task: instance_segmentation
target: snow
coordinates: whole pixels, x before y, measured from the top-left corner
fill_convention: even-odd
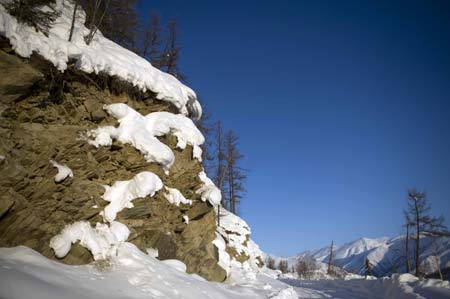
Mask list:
[[[303,280],[285,279],[284,282],[293,286],[298,295],[298,298],[342,298],[351,299],[355,298],[374,299],[386,298],[405,299],[442,299],[450,297],[450,288],[442,285],[434,280],[423,279],[421,280],[413,280],[400,278],[396,275],[391,278],[376,279],[366,280],[362,279],[344,280]]]
[[[251,232],[250,228],[246,222],[238,216],[222,208],[220,211],[220,223],[218,226],[217,231],[223,239],[227,246],[232,248],[239,254],[245,255],[249,257],[249,262],[253,268],[258,268],[258,258],[263,259],[263,254],[258,245],[254,241],[250,239]]]
[[[352,273],[365,274],[365,259],[367,258],[373,266],[373,273],[380,277],[392,275],[394,269],[400,272],[404,272],[405,270],[403,253],[404,249],[405,236],[402,235],[391,238],[385,237],[372,239],[368,238],[362,238],[345,244],[341,246],[334,246],[334,264]],[[427,237],[421,237],[421,253],[420,257],[422,270],[427,274],[435,272],[437,268],[436,260],[430,256],[437,254],[441,268],[445,268],[450,261],[450,238],[446,237],[439,238]],[[311,250],[300,253],[295,256],[285,258],[288,262],[289,266],[295,265],[298,259],[307,257],[316,259],[319,263],[322,262],[327,263],[329,256],[329,246],[316,250]],[[413,250],[411,250],[411,259],[412,265],[414,268]],[[283,258],[272,256],[278,262]],[[413,245],[411,240],[411,246]]]
[[[158,249],[152,248],[147,248],[146,250],[148,255],[152,257],[156,258],[159,256],[159,252]]]
[[[213,180],[209,179],[204,171],[201,171],[198,176],[203,183],[202,187],[197,190],[196,192],[197,194],[201,194],[201,198],[203,201],[207,201],[211,203],[211,205],[216,206],[220,204],[222,197],[220,189],[218,189],[212,181]]]
[[[0,34],[8,38],[15,52],[22,57],[30,57],[34,52],[42,56],[49,61],[60,71],[67,69],[68,60],[75,60],[77,68],[87,73],[105,73],[111,76],[116,76],[136,86],[143,91],[150,90],[156,94],[158,99],[174,104],[182,114],[191,116],[197,119],[201,117],[202,109],[193,90],[179,82],[176,78],[155,68],[145,59],[107,39],[98,31],[90,45],[85,44],[84,37],[88,35],[89,31],[84,25],[85,13],[79,9],[75,25],[72,41],[68,42],[73,12],[73,5],[71,1],[57,0],[54,8],[62,13],[55,22],[53,28],[50,29],[48,37],[29,26],[18,23],[15,18],[6,13],[4,7],[0,5]]]
[[[60,164],[53,160],[50,160],[50,162],[56,169],[57,167],[58,173],[55,175],[54,180],[58,183],[63,181],[68,177],[73,177],[73,173],[71,169],[66,165]]]
[[[105,192],[102,196],[104,200],[110,202],[100,213],[109,224],[97,223],[95,228],[92,228],[90,223],[85,221],[79,221],[66,226],[61,232],[50,240],[50,246],[54,251],[57,257],[62,258],[68,254],[73,244],[78,241],[91,252],[95,260],[110,258],[116,255],[118,246],[127,240],[130,232],[127,226],[115,220],[117,213],[124,209],[133,207],[132,200],[148,196],[152,196],[164,186],[159,177],[153,173],[144,171],[134,176],[131,180],[125,181],[117,181],[111,186],[105,186]]]
[[[179,206],[180,202],[182,204],[192,205],[192,200],[186,199],[178,189],[166,187],[165,188],[168,192],[169,193],[164,193],[165,198],[172,204],[174,204],[177,206]]]
[[[117,213],[126,208],[133,208],[132,200],[148,196],[152,197],[155,193],[163,187],[163,183],[158,176],[151,172],[144,171],[138,174],[128,181],[117,181],[111,187],[106,185],[104,186],[105,192],[102,197],[106,201],[111,202],[101,213],[105,220],[112,223],[116,217]]]
[[[189,217],[187,215],[183,215],[183,221],[187,224],[189,224]]]
[[[110,259],[111,267],[106,270],[101,270],[93,265],[71,266],[59,263],[48,259],[33,250],[23,246],[12,248],[0,248],[0,298],[17,299],[82,299],[86,298],[99,299],[117,299],[121,298],[140,299],[148,298],[225,299],[233,298],[248,299],[266,298],[293,299],[298,297],[285,283],[276,280],[262,273],[258,274],[257,280],[235,285],[224,283],[209,282],[195,274],[186,274],[182,263],[174,260],[161,261],[140,251],[135,245],[126,242],[119,245],[117,249],[117,254]]]
[[[394,276],[398,281],[400,283],[405,283],[414,282],[420,279],[413,275],[408,273],[403,273],[405,274],[395,274],[395,276]]]
[[[92,254],[95,260],[105,259],[114,255],[117,250],[117,246],[128,238],[130,232],[124,224],[113,221],[110,226],[106,224],[97,223],[96,227],[92,228],[89,222],[83,221],[79,221],[65,227],[60,234],[57,235],[50,240],[50,247],[54,250],[55,254],[58,258],[64,258],[69,252],[73,243],[80,241],[80,245],[88,249]]]
[[[291,287],[287,288],[282,290],[278,293],[273,296],[272,296],[268,298],[277,299],[282,299],[297,298],[297,294],[295,290]]]
[[[245,283],[258,283],[257,277],[264,272],[264,275],[267,275],[266,269],[260,269],[259,260],[262,260],[262,253],[257,244],[250,239],[250,228],[244,220],[221,207],[220,212],[220,223],[217,223],[216,239],[212,243],[217,247],[219,256],[219,266],[226,270],[227,274],[227,283],[234,285]],[[245,255],[248,259],[243,262],[239,262],[235,257],[226,252],[228,248],[240,255]]]
[[[212,243],[216,246],[218,250],[219,260],[218,264],[221,268],[225,270],[227,274],[227,278],[229,276],[231,269],[231,260],[230,256],[226,251],[226,245],[225,241],[222,236],[218,233],[216,231],[216,238],[214,239]]]
[[[166,260],[163,260],[162,262],[172,268],[177,270],[181,272],[186,272],[187,267],[186,266],[184,263],[178,260],[174,259],[170,259]]]
[[[167,112],[154,112],[144,116],[139,113],[127,105],[122,103],[106,105],[103,107],[109,114],[117,119],[120,124],[118,128],[109,126],[100,127],[88,133],[88,137],[95,138],[88,142],[96,147],[103,146],[111,146],[113,138],[123,143],[130,144],[142,153],[147,162],[155,162],[162,165],[167,173],[175,159],[173,152],[168,146],[158,140],[157,137],[166,135],[170,133],[174,134],[178,139],[177,147],[183,149],[189,144],[193,146],[193,157],[201,160],[201,150],[200,145],[204,143],[204,137],[194,124],[192,120],[180,114],[174,114]]]

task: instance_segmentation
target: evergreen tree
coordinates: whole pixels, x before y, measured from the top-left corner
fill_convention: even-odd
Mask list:
[[[53,6],[55,4],[55,0],[12,0],[14,1],[0,4],[3,5],[8,13],[16,18],[19,23],[23,23],[36,29],[36,31],[42,32],[44,35],[48,36],[49,30],[53,24],[60,14],[60,13],[55,10]],[[42,8],[46,7],[50,9],[49,11],[43,11]]]

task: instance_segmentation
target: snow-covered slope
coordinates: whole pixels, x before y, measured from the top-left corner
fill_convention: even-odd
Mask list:
[[[373,266],[373,271],[376,276],[384,276],[399,272],[405,272],[404,261],[404,251],[405,241],[404,236],[399,236],[392,238],[384,237],[375,239],[363,238],[347,243],[341,246],[334,246],[334,264],[350,272],[358,274],[364,274],[365,270],[364,266],[366,257]],[[422,253],[420,257],[423,270],[427,274],[436,271],[436,266],[429,257],[437,252],[440,259],[440,263],[441,268],[450,267],[450,238],[440,238],[422,237],[421,242]],[[289,264],[294,266],[298,259],[309,257],[316,259],[317,261],[326,263],[329,259],[330,247],[326,247],[316,250],[310,250],[302,252],[295,256],[287,258]],[[410,256],[410,261],[414,267],[413,253],[411,249]],[[410,241],[411,247],[414,241]],[[282,258],[276,258],[277,261]]]
[[[182,114],[189,115],[197,119],[201,116],[202,110],[193,90],[179,82],[176,78],[153,67],[148,61],[102,36],[101,32],[96,33],[93,40],[88,46],[83,37],[88,35],[89,31],[84,25],[85,13],[79,9],[76,20],[72,41],[68,42],[73,12],[73,5],[71,1],[56,0],[55,9],[61,13],[50,30],[48,37],[29,26],[18,23],[16,19],[7,13],[2,5],[0,5],[0,34],[8,38],[15,52],[22,57],[30,57],[34,52],[42,56],[53,64],[58,70],[63,71],[67,68],[69,60],[74,60],[78,69],[88,73],[105,73],[111,76],[117,76],[144,91],[149,90],[157,94],[158,99],[170,102],[176,106]]]

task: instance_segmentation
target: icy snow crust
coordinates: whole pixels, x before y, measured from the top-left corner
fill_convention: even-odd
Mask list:
[[[178,139],[177,147],[184,149],[188,143],[194,147],[193,154],[194,158],[201,160],[202,151],[200,145],[204,143],[204,138],[191,119],[179,114],[174,114],[167,112],[156,112],[143,116],[132,108],[125,104],[120,103],[107,105],[104,108],[110,115],[117,119],[120,124],[118,128],[110,126],[102,127],[90,131],[88,135],[94,139],[88,142],[96,147],[103,146],[110,146],[114,139],[124,143],[130,144],[141,152],[148,162],[155,162],[163,166],[166,171],[169,170],[175,159],[173,152],[169,147],[157,139],[158,136],[163,136],[169,133],[174,134]]]
[[[182,114],[191,116],[197,119],[202,115],[202,109],[193,90],[179,82],[176,78],[153,67],[148,61],[128,50],[107,39],[98,31],[90,45],[86,45],[83,37],[88,35],[89,31],[84,25],[85,13],[78,9],[72,41],[68,42],[73,12],[73,4],[69,1],[57,0],[54,8],[62,13],[50,30],[48,37],[32,28],[23,24],[19,24],[15,18],[6,13],[4,7],[0,4],[0,34],[8,38],[15,52],[22,57],[30,57],[33,52],[37,53],[52,63],[58,70],[63,71],[67,68],[67,64],[70,59],[76,60],[76,68],[88,73],[98,73],[103,72],[111,76],[116,76],[136,86],[143,91],[150,90],[156,94],[158,99],[170,102],[176,106]]]
[[[58,172],[55,176],[54,179],[56,183],[60,182],[64,180],[68,177],[73,177],[73,173],[71,169],[66,165],[64,165],[60,164],[53,160],[50,160],[50,162],[56,169],[57,167]]]

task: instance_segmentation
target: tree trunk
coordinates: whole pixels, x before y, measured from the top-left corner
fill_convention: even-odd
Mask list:
[[[419,274],[419,261],[420,251],[419,253],[420,247],[420,221],[419,223],[420,218],[419,211],[417,203],[417,200],[415,200],[416,224],[416,231],[415,250],[415,261],[416,265],[415,274],[418,278]]]
[[[330,255],[328,263],[328,267],[327,274],[330,275],[332,274],[332,269],[333,253],[333,244],[334,242],[332,241],[330,249]]]
[[[406,225],[406,230],[405,247],[405,257],[406,267],[406,271],[408,274],[411,270],[409,255],[409,224]]]
[[[72,21],[70,30],[69,41],[68,39],[69,43],[72,39],[74,28],[76,16],[76,14],[78,7],[78,3],[79,2],[75,1],[75,5],[74,8]]]

